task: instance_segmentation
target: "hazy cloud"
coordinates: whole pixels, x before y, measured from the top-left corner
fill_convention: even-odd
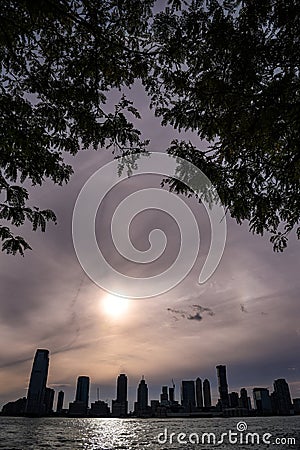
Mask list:
[[[168,311],[173,314],[172,315],[172,316],[175,320],[179,320],[179,318],[190,320],[200,321],[204,318],[202,313],[207,314],[210,316],[214,316],[214,312],[209,308],[201,306],[201,305],[194,304],[189,306],[187,310],[182,310],[171,308],[167,308],[167,312]]]

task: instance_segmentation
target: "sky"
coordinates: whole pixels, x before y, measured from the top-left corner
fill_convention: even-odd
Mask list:
[[[121,300],[113,297],[95,284],[84,272],[77,259],[72,240],[72,214],[76,199],[83,185],[94,172],[113,158],[108,150],[82,152],[71,160],[75,172],[68,185],[61,187],[46,183],[42,187],[30,188],[32,204],[55,210],[58,218],[58,225],[49,224],[46,233],[33,232],[26,226],[17,231],[27,238],[33,249],[24,257],[1,254],[0,315],[0,405],[26,395],[33,357],[37,347],[50,349],[50,362],[48,386],[66,391],[65,404],[74,400],[77,376],[88,375],[91,379],[90,400],[95,401],[98,387],[103,400],[116,398],[116,379],[119,373],[128,374],[130,407],[136,398],[137,385],[143,374],[148,384],[150,399],[158,399],[162,384],[171,386],[174,378],[178,400],[181,379],[209,378],[212,387],[213,401],[217,401],[216,364],[226,364],[230,392],[241,388],[266,387],[271,389],[275,378],[287,378],[293,398],[300,397],[300,375],[299,352],[300,335],[299,314],[299,244],[293,237],[283,254],[274,253],[268,235],[261,237],[250,234],[246,223],[240,226],[227,216],[228,233],[224,254],[216,271],[205,284],[199,285],[197,280],[210,245],[209,223],[204,209],[194,198],[185,200],[197,219],[201,237],[200,251],[194,267],[185,279],[171,290],[154,298]],[[136,264],[131,265],[117,254],[109,237],[111,218],[120,201],[138,189],[161,186],[159,176],[144,176],[124,181],[110,193],[99,210],[96,222],[96,233],[98,242],[104,253],[120,270],[140,276],[150,276],[163,270],[173,262],[179,247],[178,228],[172,219],[164,213],[152,209],[139,214],[133,222],[130,231],[133,244],[142,251],[149,247],[149,234],[155,227],[164,230],[168,240],[164,255],[149,266]],[[150,151],[163,151],[178,134],[169,127],[162,127],[147,106],[147,100],[140,85],[136,84],[130,93],[142,115],[142,120],[137,123],[145,138],[151,138]],[[207,148],[205,143],[199,143],[196,136],[186,135],[201,148]],[[194,242],[190,239],[187,244],[192,249]],[[113,93],[112,102],[118,95]]]

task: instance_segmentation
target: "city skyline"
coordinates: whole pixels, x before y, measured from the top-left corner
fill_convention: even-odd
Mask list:
[[[48,372],[50,360],[48,349],[37,349],[34,356],[26,398],[20,398],[7,403],[4,407],[3,412],[11,406],[24,409],[24,414],[31,416],[41,416],[53,413],[56,402],[56,412],[69,411],[70,416],[87,415],[89,411],[106,415],[110,409],[112,417],[126,417],[130,414],[143,415],[149,414],[150,409],[159,406],[169,408],[173,408],[173,412],[180,412],[179,407],[183,408],[181,412],[195,413],[197,411],[210,411],[214,410],[226,412],[233,408],[241,408],[245,411],[256,410],[261,413],[270,414],[289,415],[293,409],[293,401],[294,399],[299,410],[300,399],[291,397],[288,381],[280,378],[273,381],[273,390],[272,394],[267,387],[256,387],[252,389],[252,398],[245,387],[240,387],[238,392],[232,391],[227,381],[227,366],[222,364],[215,367],[218,387],[218,399],[215,405],[211,400],[211,387],[210,380],[198,377],[193,380],[180,380],[180,395],[176,396],[176,386],[172,378],[172,386],[162,385],[159,399],[151,398],[144,374],[136,387],[136,399],[130,402],[128,396],[128,378],[126,374],[119,374],[116,380],[116,392],[115,399],[107,400],[100,399],[99,386],[97,388],[97,399],[94,403],[90,400],[91,381],[89,376],[78,375],[73,402],[64,405],[65,397],[64,391],[60,390],[55,393],[55,389],[48,387]]]

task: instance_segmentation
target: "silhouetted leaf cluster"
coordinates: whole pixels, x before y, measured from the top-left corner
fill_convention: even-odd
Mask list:
[[[139,132],[130,120],[140,118],[140,114],[129,99],[122,95],[112,111],[106,105],[107,94],[113,90],[131,86],[138,78],[142,81],[156,115],[162,119],[162,125],[170,125],[179,130],[192,131],[211,145],[206,152],[183,140],[172,141],[167,151],[191,162],[203,171],[216,188],[227,211],[240,223],[247,220],[252,233],[270,232],[274,250],[281,251],[286,247],[289,233],[294,229],[299,239],[300,197],[300,80],[300,5],[298,0],[169,0],[163,12],[153,13],[158,2],[147,0],[39,0],[2,0],[0,19],[1,94],[0,99],[1,122],[0,183],[0,218],[7,222],[0,226],[3,249],[11,253],[22,252],[30,246],[18,236],[14,237],[8,225],[21,226],[28,220],[34,229],[45,230],[47,220],[56,221],[54,213],[30,206],[27,191],[22,185],[26,181],[38,186],[48,179],[60,185],[69,181],[73,169],[64,162],[66,152],[74,155],[81,149],[109,148],[120,161],[120,170],[124,169],[124,156],[132,155],[127,170],[130,175],[137,162],[138,154],[145,151],[149,141],[142,141]],[[185,184],[174,180],[165,180],[172,190],[190,195]],[[194,173],[180,173],[189,185]]]
[[[210,151],[202,152],[184,142],[174,141],[168,150],[172,154],[188,159],[203,171],[216,187],[221,199],[227,210],[238,222],[249,221],[250,231],[261,235],[266,231],[270,232],[275,251],[281,251],[286,247],[288,234],[295,229],[299,238],[300,199],[300,32],[300,3],[296,0],[251,0],[205,1],[191,1],[180,13],[168,11],[160,13],[155,19],[153,27],[154,39],[158,46],[156,59],[149,80],[148,89],[156,115],[160,116],[164,125],[170,124],[178,130],[191,130],[210,143]],[[178,192],[183,192],[183,186],[174,180],[169,180],[171,188]]]
[[[142,2],[129,0],[120,1],[42,0],[5,0],[1,3],[0,22],[1,94],[0,99],[1,120],[0,125],[1,138],[0,163],[0,192],[4,196],[0,208],[0,219],[15,226],[23,225],[26,220],[31,222],[33,230],[45,230],[47,221],[56,221],[54,213],[48,210],[42,211],[30,205],[27,190],[20,186],[27,180],[33,185],[41,185],[47,178],[60,185],[67,183],[72,173],[72,167],[64,162],[66,152],[74,155],[81,149],[109,148],[118,156],[144,150],[147,143],[140,140],[140,133],[127,118],[129,114],[136,118],[140,117],[132,102],[123,96],[112,111],[106,107],[106,96],[112,90],[131,85],[137,77],[144,76],[148,71],[146,59],[141,57],[141,51],[147,47],[148,19],[151,14],[152,1],[146,0]],[[15,236],[4,222],[0,227],[0,234],[3,244],[2,249],[10,253],[23,252],[28,246],[21,237]]]

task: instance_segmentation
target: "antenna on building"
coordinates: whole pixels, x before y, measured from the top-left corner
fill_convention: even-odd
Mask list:
[[[175,384],[173,378],[172,379],[172,383],[174,390],[175,388]]]
[[[100,399],[99,386],[97,389],[97,399],[99,402]]]

